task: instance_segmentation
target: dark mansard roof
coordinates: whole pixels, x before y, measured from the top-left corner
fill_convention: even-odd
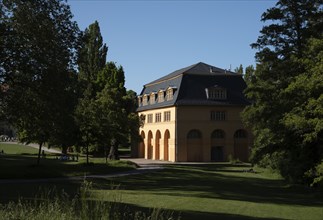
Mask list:
[[[241,75],[227,70],[221,69],[201,62],[190,66],[177,70],[167,75],[145,85],[139,96],[149,95],[155,92],[156,94],[160,91],[165,91],[169,88],[173,88],[173,99],[160,102],[156,100],[155,104],[139,105],[138,111],[174,106],[183,106],[187,105],[192,106],[215,106],[236,105],[243,106],[251,104],[244,96],[243,91],[246,87],[246,84]],[[211,88],[220,88],[226,90],[226,99],[208,99],[206,90]]]

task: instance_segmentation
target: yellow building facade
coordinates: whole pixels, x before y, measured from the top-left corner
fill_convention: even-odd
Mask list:
[[[197,162],[226,161],[231,157],[244,161],[248,160],[252,138],[250,132],[243,126],[240,115],[245,106],[249,104],[248,100],[243,96],[243,90],[246,86],[241,75],[217,68],[204,63],[200,63],[178,70],[146,85],[138,97],[138,114],[144,117],[144,123],[139,132],[142,140],[134,151],[137,157],[155,160],[186,162],[192,161]]]

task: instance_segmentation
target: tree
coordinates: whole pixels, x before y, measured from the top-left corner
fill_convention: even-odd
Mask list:
[[[70,84],[71,80],[75,79],[75,63],[77,54],[75,52],[78,47],[78,37],[79,31],[76,23],[71,21],[72,15],[68,6],[65,2],[58,0],[37,0],[33,1],[11,0],[7,0],[0,3],[1,9],[1,16],[5,18],[1,23],[1,31],[5,32],[1,35],[2,49],[1,62],[0,73],[0,82],[8,86],[9,89],[2,93],[1,98],[5,114],[9,122],[17,128],[20,135],[21,140],[27,142],[35,142],[39,144],[39,151],[37,163],[40,164],[40,155],[42,145],[50,140],[57,140],[57,130],[63,131],[67,131],[67,124],[63,123],[68,115],[70,120],[72,107],[66,106],[66,103],[72,100],[60,99],[63,97],[72,97],[74,92]],[[60,143],[65,142],[65,140],[60,140]]]
[[[79,138],[80,138],[79,145],[86,149],[87,159],[87,163],[89,163],[89,157],[90,147],[97,149],[97,143],[99,139],[97,131],[100,127],[99,117],[103,114],[100,112],[96,102],[97,94],[102,88],[98,84],[97,80],[99,72],[103,70],[106,64],[106,58],[108,49],[105,43],[104,45],[100,30],[99,23],[96,21],[88,27],[84,32],[82,38],[81,46],[79,50],[79,57],[78,62],[79,72],[78,76],[80,99],[76,111],[76,118],[80,133]]]
[[[125,106],[128,117],[127,118],[128,137],[130,146],[131,146],[131,149],[134,149],[138,144],[141,140],[141,137],[138,132],[140,127],[141,126],[142,126],[143,121],[140,117],[137,112],[136,113],[138,107],[137,96],[136,92],[132,91],[133,90],[128,90],[125,99]]]
[[[252,76],[251,80],[247,80],[248,86],[246,93],[247,97],[253,101],[251,106],[247,107],[243,113],[243,117],[246,124],[252,128],[255,136],[254,145],[252,151],[251,160],[255,163],[265,166],[269,166],[280,171],[283,176],[290,180],[299,182],[304,181],[303,177],[305,172],[313,167],[318,161],[318,157],[312,157],[314,152],[317,152],[317,143],[309,145],[303,145],[300,136],[295,133],[289,123],[290,115],[299,105],[297,92],[302,92],[290,89],[300,75],[308,74],[310,68],[300,61],[307,57],[309,39],[314,38],[322,39],[322,19],[321,0],[306,0],[302,1],[280,0],[275,7],[268,9],[262,16],[262,21],[271,21],[271,24],[263,27],[256,43],[252,44],[252,47],[259,50],[256,54],[257,64],[256,70]],[[310,100],[314,96],[310,95],[305,100]]]
[[[100,103],[101,109],[105,109],[106,123],[105,125],[109,128],[102,127],[102,134],[101,140],[103,145],[111,143],[109,155],[108,154],[109,159],[119,159],[118,153],[118,149],[119,145],[127,143],[127,127],[128,129],[127,120],[127,113],[125,103],[126,90],[124,86],[125,81],[124,72],[122,67],[117,67],[114,62],[108,62],[104,70],[100,72],[98,79],[98,83],[105,86],[98,95],[98,102]]]
[[[255,71],[255,69],[253,65],[250,65],[246,67],[245,70],[244,79],[246,82],[248,84],[252,82],[255,76],[254,77]]]
[[[238,73],[239,74],[243,74],[243,67],[241,63],[240,66],[235,68],[234,72]]]
[[[312,179],[316,180],[321,178],[321,185],[323,182],[323,173],[316,170],[315,172],[315,167],[323,167],[323,98],[323,36],[319,39],[315,38],[309,39],[304,56],[304,57],[295,61],[304,66],[305,72],[298,75],[288,86],[284,91],[286,98],[292,101],[293,105],[291,110],[285,114],[282,122],[286,128],[294,134],[298,141],[300,155],[305,156],[306,163],[308,164],[306,176],[312,181]],[[309,161],[307,157],[311,158]]]
[[[103,39],[101,35],[99,24],[96,20],[95,22],[88,27],[84,32],[82,38],[82,45],[79,51],[79,57],[78,61],[79,69],[79,79],[83,86],[85,83],[86,88],[82,88],[87,90],[94,89],[94,85],[97,80],[97,76],[100,71],[105,67],[108,48],[105,43],[103,45]],[[96,91],[91,91],[94,92],[89,94],[94,96]]]
[[[110,159],[119,159],[118,152],[118,146],[127,144],[130,136],[134,137],[134,130],[138,131],[135,113],[134,101],[131,99],[135,99],[134,94],[126,91],[125,84],[125,78],[122,66],[117,67],[114,62],[106,62],[107,47],[103,42],[98,22],[95,22],[86,30],[83,36],[83,44],[80,51],[79,66],[79,81],[82,85],[81,90],[81,96],[76,113],[82,141],[82,145],[86,148],[87,155],[92,151],[101,154],[105,153]],[[90,145],[92,149],[89,149]]]

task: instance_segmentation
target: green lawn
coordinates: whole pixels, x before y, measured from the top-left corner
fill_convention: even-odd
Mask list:
[[[139,210],[148,212],[154,208],[162,208],[176,217],[180,215],[182,219],[249,219],[322,219],[323,213],[323,195],[314,189],[308,188],[304,186],[290,185],[283,181],[280,177],[265,170],[255,169],[256,173],[247,171],[251,168],[249,164],[242,164],[232,165],[228,163],[215,163],[211,164],[187,165],[172,164],[166,165],[165,169],[146,174],[102,179],[91,179],[93,187],[90,197],[97,201],[111,201],[126,205],[130,209]],[[92,166],[84,166],[82,157],[82,162],[64,162],[54,159],[55,156],[48,155],[47,159],[42,159],[40,168],[34,166],[37,150],[27,148],[33,152],[18,154],[8,154],[0,156],[0,176],[18,178],[14,175],[19,174],[19,178],[28,178],[44,176],[63,176],[78,175],[84,173],[92,174],[101,172],[106,173],[120,169],[129,169],[129,163],[104,165],[104,159],[91,158]],[[64,191],[74,196],[81,184],[80,180],[67,180],[61,181],[53,179],[49,181],[25,182],[15,182],[5,183],[0,181],[0,201],[4,204],[12,200],[16,200],[20,197],[33,199],[40,189],[44,191],[55,189]],[[6,146],[0,145],[0,150]],[[4,152],[11,152],[7,148]]]
[[[243,172],[251,167],[247,165],[239,165],[233,166],[226,163],[219,163],[208,165],[173,165],[162,171],[144,175],[130,176],[119,178],[114,178],[107,181],[97,181],[97,187],[96,192],[97,198],[105,200],[110,200],[111,196],[111,180],[118,188],[119,197],[125,203],[143,207],[159,207],[180,212],[183,219],[277,219],[322,219],[323,215],[323,201],[318,192],[299,186],[290,186],[281,179],[274,175],[270,175],[262,171],[261,173]]]
[[[12,144],[6,143],[2,142],[4,143],[0,143],[0,153],[3,150],[6,155],[11,155],[28,154],[38,154],[38,150],[34,148],[30,147],[20,144]]]
[[[46,153],[46,158],[41,158],[40,166],[36,166],[38,151],[37,149],[22,145],[8,144],[0,143],[0,153],[2,149],[6,153],[0,156],[0,179],[23,179],[46,178],[58,177],[81,176],[86,175],[107,174],[124,171],[135,169],[135,165],[124,161],[109,161],[107,165],[104,158],[90,158],[91,165],[86,165],[86,160],[85,156],[80,156],[78,161],[62,161],[58,159],[60,155]]]

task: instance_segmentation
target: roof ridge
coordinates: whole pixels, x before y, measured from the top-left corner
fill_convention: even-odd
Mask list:
[[[227,74],[234,74],[230,70],[222,69],[203,62],[199,62],[194,64],[174,71],[166,75],[148,83],[143,86],[151,86],[157,83],[161,83],[161,82],[169,80],[173,78],[178,77],[185,74],[194,74],[195,70],[196,71],[200,71],[199,68],[200,65],[202,69],[204,68],[204,73],[206,71],[210,73]],[[210,70],[206,70],[205,68],[207,68]]]
[[[198,65],[200,63],[202,62],[200,62],[183,68],[178,69],[172,72],[171,73],[164,76],[144,85],[145,86],[147,86],[158,83],[158,82],[171,79],[172,78],[177,77],[181,75],[185,72],[186,72],[191,69]]]

